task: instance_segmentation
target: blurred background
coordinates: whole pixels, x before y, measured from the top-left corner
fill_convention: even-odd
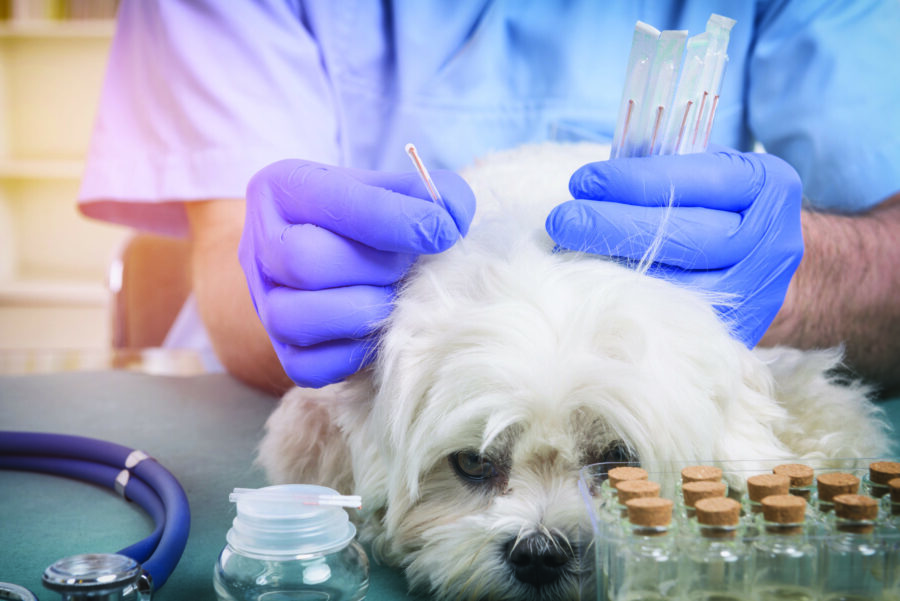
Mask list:
[[[110,347],[110,295],[108,281],[109,267],[130,230],[83,218],[76,209],[76,199],[114,27],[117,0],[0,0],[0,351],[31,349],[105,349]]]

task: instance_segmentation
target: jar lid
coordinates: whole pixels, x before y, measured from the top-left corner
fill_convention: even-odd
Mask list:
[[[664,527],[669,525],[671,521],[673,504],[671,500],[659,497],[645,497],[630,500],[626,503],[629,521],[635,526],[650,527]]]
[[[698,501],[695,506],[697,519],[698,523],[709,526],[736,526],[740,521],[741,504],[737,501],[733,499],[725,497],[708,497]]]
[[[854,494],[858,492],[860,480],[854,475],[849,473],[837,472],[830,472],[821,474],[817,478],[817,488],[820,501],[831,502],[837,496],[843,494]]]
[[[871,481],[878,484],[887,485],[889,481],[900,476],[900,462],[880,461],[871,463],[869,467],[869,476]]]
[[[848,520],[859,521],[876,519],[878,514],[878,501],[872,498],[863,495],[853,494],[843,494],[834,497],[835,511],[837,517]]]
[[[766,496],[762,501],[762,506],[764,518],[767,522],[782,524],[798,524],[804,522],[807,505],[806,500],[801,497],[788,494]]]
[[[759,503],[766,497],[774,495],[783,495],[788,494],[790,485],[790,478],[785,474],[764,474],[752,476],[747,479],[747,489],[750,500]]]
[[[724,482],[700,481],[694,482],[686,482],[682,487],[684,502],[685,507],[695,507],[698,501],[706,498],[725,497],[728,488]]]
[[[272,486],[244,493],[237,500],[237,515],[226,537],[229,544],[239,552],[260,555],[294,555],[329,552],[346,547],[355,536],[356,530],[343,507],[311,503],[307,499],[320,495],[338,495],[335,491],[326,487],[302,484]],[[298,500],[291,500],[292,494]],[[282,494],[272,495],[272,491]]]
[[[660,493],[661,488],[660,484],[649,480],[627,480],[616,483],[617,496],[619,504],[624,505],[631,499],[650,497],[658,497]]]
[[[614,489],[619,482],[629,480],[647,480],[649,476],[648,472],[642,468],[638,467],[622,466],[608,470],[608,475],[609,483]]]
[[[681,472],[682,482],[684,483],[706,481],[716,482],[721,480],[723,475],[722,469],[716,466],[700,465],[692,465],[684,468]]]

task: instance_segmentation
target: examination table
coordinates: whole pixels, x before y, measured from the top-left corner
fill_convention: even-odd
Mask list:
[[[103,370],[0,376],[0,429],[55,432],[99,438],[146,451],[177,476],[189,497],[192,513],[191,530],[185,553],[167,584],[153,598],[160,600],[215,600],[211,572],[235,513],[227,495],[234,487],[258,487],[266,485],[262,471],[253,464],[255,448],[263,433],[263,423],[278,401],[223,374],[167,376],[120,370]],[[138,506],[126,502],[109,490],[62,477],[0,470],[0,581],[24,585],[44,600],[56,598],[40,584],[44,568],[61,557],[88,552],[113,552],[139,540],[151,532],[153,523]],[[410,599],[401,572],[371,563],[369,601]],[[900,429],[900,396],[881,403],[888,411],[896,431]]]

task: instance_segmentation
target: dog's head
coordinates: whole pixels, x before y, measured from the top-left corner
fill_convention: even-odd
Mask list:
[[[401,291],[385,332],[374,371],[375,402],[371,414],[385,471],[384,551],[406,565],[410,581],[450,598],[535,599],[570,598],[578,580],[576,534],[587,516],[577,490],[578,468],[586,464],[632,458],[664,464],[668,460],[785,456],[769,424],[784,414],[764,393],[769,383],[747,349],[733,340],[708,304],[694,294],[606,259],[553,251],[537,230],[523,237],[507,215],[495,221],[483,220],[467,239],[443,255],[420,260]]]
[[[577,487],[579,468],[586,464],[634,459],[671,471],[686,461],[787,459],[818,452],[825,436],[834,452],[859,456],[884,446],[885,437],[858,387],[840,392],[825,375],[839,359],[839,354],[821,354],[810,361],[800,352],[770,364],[732,338],[705,297],[609,259],[556,250],[542,226],[549,209],[565,198],[568,175],[579,165],[603,156],[566,147],[531,150],[486,162],[467,175],[479,200],[479,219],[466,238],[444,254],[421,258],[403,283],[372,367],[343,383],[318,391],[296,391],[271,418],[261,457],[277,481],[311,478],[364,496],[361,535],[389,564],[406,567],[410,584],[448,599],[550,600],[575,598],[580,581],[577,542],[588,517]]]

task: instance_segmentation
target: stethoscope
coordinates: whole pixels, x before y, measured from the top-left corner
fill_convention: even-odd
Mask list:
[[[189,533],[190,509],[186,494],[174,476],[144,452],[109,442],[78,436],[43,433],[0,431],[0,469],[40,472],[70,477],[113,489],[127,500],[134,501],[146,511],[154,521],[155,529],[148,537],[116,553],[84,554],[62,559],[47,568],[41,578],[45,587],[61,594],[64,600],[114,601],[121,599],[150,599],[152,593],[164,585],[183,553]],[[20,586],[0,583],[0,600],[36,600],[34,594]]]

